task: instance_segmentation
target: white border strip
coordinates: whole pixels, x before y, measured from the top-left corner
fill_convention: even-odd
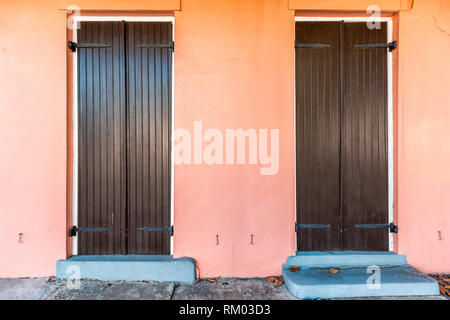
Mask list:
[[[175,163],[174,158],[174,138],[175,122],[174,113],[175,115],[174,106],[175,106],[174,101],[175,96],[174,94],[175,84],[174,86],[175,80],[174,76],[175,58],[175,50],[173,50],[172,55],[172,76],[171,80],[172,84],[172,89],[171,112],[171,209],[170,207],[171,213],[171,226],[174,226],[174,167]],[[170,252],[173,256],[174,250],[174,242],[175,232],[171,238],[170,236]],[[172,40],[175,44],[175,22],[174,18],[171,19],[172,25]]]
[[[116,21],[139,22],[170,22],[174,23],[174,17],[170,16],[157,16],[145,17],[123,16],[78,16],[74,17],[74,22],[83,21]]]
[[[78,75],[77,52],[73,52],[73,57],[73,118],[73,169],[72,202],[72,222],[74,226],[78,225],[78,140]],[[73,18],[74,26],[77,22],[86,21],[117,21],[140,22],[172,22],[172,34],[173,42],[175,39],[175,21],[174,17],[167,16],[141,17],[117,16],[77,16]],[[171,130],[172,134],[171,141],[171,195],[171,225],[174,225],[174,156],[173,152],[174,146],[173,136],[174,126],[174,63],[174,57],[175,53],[172,54],[172,96],[171,111],[172,115],[171,124]],[[72,255],[78,255],[78,236],[73,236],[73,242]],[[77,29],[74,27],[73,32],[72,41],[77,42]],[[173,236],[170,239],[170,254],[173,255]]]
[[[77,227],[78,223],[78,62],[77,55],[76,51],[73,55],[73,102],[72,109],[73,125],[72,123],[73,144],[72,148],[73,152],[73,162],[72,167],[73,172],[72,199],[72,225]],[[78,254],[78,234],[72,238],[73,243],[72,252],[73,256]],[[74,27],[73,32],[72,41],[77,42],[77,29]],[[76,25],[74,21],[74,26]]]
[[[393,142],[394,140],[393,131],[393,53],[388,51],[387,58],[388,56],[388,183],[389,197],[388,201],[389,219],[389,223],[394,223],[394,210],[393,206],[394,196],[394,161],[393,157],[394,151]],[[392,41],[393,33],[393,28],[392,19],[389,19],[387,23],[388,27],[387,41],[390,42]],[[393,234],[389,232],[389,250],[392,251],[394,250],[394,243]]]
[[[354,22],[391,22],[392,24],[392,18],[388,17],[300,17],[296,16],[294,21],[318,21],[316,22],[323,21],[335,21]]]
[[[388,147],[388,209],[389,223],[394,223],[393,195],[394,188],[393,157],[394,150],[393,149],[393,89],[393,53],[389,51],[387,56],[388,70]],[[387,32],[388,42],[392,41],[393,29],[392,18],[388,17],[295,17],[295,22],[300,21],[333,21],[356,22],[387,22]],[[296,116],[295,77],[294,78],[294,135],[296,136]],[[295,177],[295,220],[297,224],[297,180]],[[389,251],[393,251],[394,247],[393,234],[389,232]],[[297,231],[295,235],[296,242],[295,244],[297,252]],[[295,139],[295,156],[296,154],[296,138]],[[296,175],[296,160],[294,164]],[[294,63],[295,61],[295,49],[294,51]]]

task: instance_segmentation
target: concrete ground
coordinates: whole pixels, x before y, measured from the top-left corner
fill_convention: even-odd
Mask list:
[[[0,279],[0,300],[11,300],[15,299],[24,300],[133,300],[139,299],[144,300],[261,300],[295,300],[284,285],[277,287],[264,279],[240,279],[228,278],[220,279],[216,282],[201,279],[192,285],[179,285],[169,282],[160,283],[154,282],[99,281],[91,280],[80,280],[80,289],[69,289],[66,281],[53,278],[27,278],[25,279]],[[378,300],[382,299],[393,300],[447,300],[447,296],[437,296],[433,297],[395,297],[373,298]]]

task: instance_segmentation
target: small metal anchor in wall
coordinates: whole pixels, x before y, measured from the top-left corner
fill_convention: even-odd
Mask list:
[[[438,240],[443,240],[442,235],[442,231],[440,230],[438,230],[438,237],[439,235]]]
[[[18,236],[18,241],[19,243],[23,243],[23,233],[19,233]]]
[[[219,236],[220,235],[216,234],[216,245],[219,245]]]
[[[251,245],[255,245],[254,240],[254,236],[255,235],[251,234],[251,238],[250,243]]]

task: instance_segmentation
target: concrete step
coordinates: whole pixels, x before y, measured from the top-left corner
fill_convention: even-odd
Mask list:
[[[437,282],[432,278],[409,266],[383,267],[380,268],[380,280],[378,287],[375,282],[368,280],[373,273],[368,273],[368,269],[363,267],[342,269],[336,274],[331,274],[327,268],[319,268],[301,269],[298,273],[289,271],[288,266],[283,266],[283,276],[286,284],[291,294],[300,299],[322,299],[345,298],[368,297],[405,296],[430,296],[439,295],[439,290]]]
[[[373,252],[351,251],[326,251],[322,252],[298,252],[296,256],[292,256],[288,258],[287,265],[292,266],[292,265],[313,268],[342,267],[356,267],[361,266],[361,267],[373,265],[384,266],[399,266],[408,264],[404,255],[399,255],[393,252]]]
[[[431,277],[422,273],[408,265],[405,257],[394,253],[354,252],[339,253],[335,252],[310,252],[299,254],[293,257],[289,257],[288,262],[282,266],[282,274],[288,289],[294,296],[300,299],[325,299],[344,298],[400,296],[430,296],[439,295],[438,283]],[[289,271],[290,266],[300,266],[300,272]],[[328,272],[331,267],[339,268],[339,272],[335,274]]]
[[[167,281],[178,283],[193,284],[196,279],[195,260],[191,258],[179,258],[175,259],[171,256],[130,255],[93,255],[91,256],[74,256],[66,260],[61,260],[57,261],[56,272],[56,277],[62,279],[72,278],[76,277],[82,279],[105,280],[146,281],[158,281],[162,282]]]

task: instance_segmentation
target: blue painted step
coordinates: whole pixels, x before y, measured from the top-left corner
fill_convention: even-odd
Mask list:
[[[91,256],[74,256],[66,260],[61,260],[57,261],[56,277],[63,279],[70,278],[75,270],[80,270],[80,279],[111,280],[142,281],[172,281],[178,283],[185,283],[189,284],[194,283],[196,279],[195,260],[191,258],[179,258],[175,259],[171,256],[130,255],[125,256],[121,255],[93,255]]]
[[[305,252],[289,258],[287,263],[282,266],[282,274],[288,289],[294,296],[300,299],[322,299],[394,296],[422,296],[439,295],[439,287],[435,280],[408,265],[404,256],[398,255],[394,253],[366,252]],[[301,268],[299,272],[288,271],[291,266],[297,266]],[[331,267],[339,268],[339,272],[335,274],[328,272]],[[374,269],[379,270],[379,281],[375,281]]]
[[[393,252],[373,252],[351,251],[325,251],[321,252],[298,252],[296,256],[289,257],[287,264],[296,266],[325,268],[330,266],[341,267],[345,267],[349,266],[353,267],[374,265],[385,266],[392,266],[407,265],[406,257],[403,255],[399,255]]]

